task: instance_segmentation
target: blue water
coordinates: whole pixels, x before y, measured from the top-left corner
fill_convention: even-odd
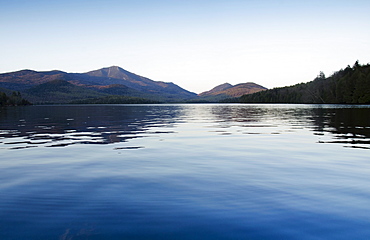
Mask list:
[[[60,240],[83,239],[229,239],[370,239],[370,106],[326,105],[186,105],[91,105],[69,106],[31,106],[0,109],[0,239],[56,239]]]

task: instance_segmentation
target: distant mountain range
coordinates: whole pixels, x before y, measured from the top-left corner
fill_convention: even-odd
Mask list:
[[[117,66],[113,66],[84,73],[69,73],[57,70],[41,72],[30,70],[24,70],[13,72],[0,74],[0,91],[9,94],[13,91],[21,93],[23,97],[31,102],[38,104],[59,103],[119,103],[172,102],[203,101],[218,101],[226,98],[235,97],[267,89],[254,83],[239,84],[234,86],[230,84],[225,84],[218,86],[211,90],[198,95],[192,92],[186,90],[171,82],[166,82],[154,81],[148,78],[140,76],[125,70]]]
[[[247,94],[250,94],[262,91],[267,90],[267,88],[251,82],[247,82],[249,83],[241,83],[236,85],[232,85],[228,83],[226,83],[219,85],[208,91],[199,94],[199,96],[203,99],[221,100],[227,98],[235,98],[240,97]]]
[[[55,71],[39,72],[31,70],[23,70],[15,72],[0,74],[0,88],[21,92],[23,97],[35,103],[67,103],[78,100],[87,99],[102,98],[110,96],[122,96],[148,99],[163,102],[186,101],[186,100],[196,98],[197,94],[188,91],[172,83],[169,83],[156,81],[134,74],[116,66],[108,67],[85,73],[68,73],[60,71]]]
[[[370,104],[370,64],[362,65],[356,62],[352,67],[348,66],[326,78],[322,72],[312,82],[302,83],[287,87],[268,89],[257,84],[249,82],[235,85],[224,83],[198,95],[182,88],[173,83],[154,81],[127,71],[119,67],[114,66],[84,73],[68,73],[61,71],[55,71],[39,72],[31,70],[23,70],[15,72],[0,74],[0,105],[26,105],[30,102],[36,104],[85,103],[150,103],[173,102],[226,102],[249,103],[319,103]]]

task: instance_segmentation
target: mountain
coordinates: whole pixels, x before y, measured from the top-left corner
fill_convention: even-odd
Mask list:
[[[232,98],[241,97],[241,96],[246,94],[250,94],[266,90],[267,88],[261,86],[257,84],[250,82],[246,83],[241,83],[236,85],[232,85],[228,83],[226,83],[219,85],[208,91],[199,94],[198,96],[199,96],[203,99],[216,100],[220,100],[228,98]]]
[[[22,70],[18,71],[9,73],[0,74],[0,87],[16,91],[21,91],[40,84],[55,80],[69,80],[69,74],[61,71],[57,71],[39,72],[31,70]]]
[[[315,103],[352,104],[370,104],[370,64],[361,65],[357,62],[352,67],[348,66],[346,68],[334,73],[328,78],[321,72],[319,76],[312,81],[307,83],[303,83],[288,87],[276,88],[261,92],[240,97],[239,101],[243,103]]]
[[[87,99],[103,97],[109,94],[100,93],[94,90],[85,87],[77,86],[68,82],[64,80],[53,80],[48,82],[37,85],[28,89],[23,92],[23,96],[33,103],[69,103],[69,102],[81,99]]]
[[[135,74],[113,65],[112,67],[99,69],[85,73],[69,73],[57,70],[40,72],[29,70],[23,70],[15,72],[0,74],[0,88],[4,88],[8,91],[20,91],[26,98],[34,100],[39,103],[63,103],[67,102],[69,98],[73,101],[86,98],[101,97],[112,95],[131,97],[145,98],[157,101],[166,102],[186,101],[197,97],[197,95],[182,88],[173,83],[155,81]],[[54,94],[46,94],[51,91]]]
[[[166,96],[169,100],[184,99],[190,99],[196,97],[196,94],[188,91],[180,87],[173,83],[168,83],[164,82],[156,81],[134,74],[123,69],[117,66],[113,66],[108,68],[104,68],[97,70],[85,73],[86,75],[90,76],[89,83],[94,84],[101,85],[101,79],[104,79],[104,83],[115,84],[121,84],[136,90],[151,94],[159,94],[162,98]]]
[[[224,83],[224,84],[219,85],[208,91],[200,93],[199,96],[204,96],[217,95],[217,93],[218,93],[225,90],[233,87],[234,86],[228,83]]]

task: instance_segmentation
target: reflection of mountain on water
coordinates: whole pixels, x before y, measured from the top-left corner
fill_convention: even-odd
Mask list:
[[[170,111],[165,105],[161,106],[118,106],[97,105],[93,106],[41,106],[23,107],[2,109],[0,113],[1,128],[0,133],[0,142],[7,148],[14,149],[34,147],[38,146],[53,147],[67,146],[73,144],[107,144],[119,142],[124,142],[134,138],[150,136],[150,134],[169,133],[172,132],[160,128],[170,126],[179,115],[179,111],[172,106]],[[129,147],[126,149],[134,149],[137,147]],[[154,126],[156,130],[153,131]]]
[[[335,105],[299,105],[283,104],[279,105],[275,104],[271,105],[251,104],[253,105],[233,105],[215,106],[209,110],[218,120],[218,123],[226,128],[233,126],[237,123],[245,123],[238,126],[261,131],[265,127],[276,127],[283,121],[296,128],[300,128],[307,127],[312,128],[316,135],[330,134],[329,140],[319,141],[321,143],[337,143],[356,148],[370,149],[370,110],[369,106]],[[277,133],[271,130],[270,133],[274,134]]]
[[[264,134],[284,134],[306,129],[312,130],[318,137],[317,143],[337,143],[345,146],[370,149],[370,126],[369,122],[370,108],[365,106],[313,105],[257,105],[109,105],[59,106],[32,106],[0,109],[0,148],[17,149],[41,146],[50,147],[66,146],[74,144],[106,144],[129,141],[130,139],[157,136],[163,134],[173,133],[173,125],[186,122],[190,124],[194,123],[201,127],[196,134],[201,134],[204,129],[208,132],[219,135]],[[118,149],[136,149],[142,146],[124,146]],[[242,137],[243,141],[249,141]]]
[[[321,132],[328,132],[334,135],[334,140],[325,141],[321,141],[321,143],[337,143],[344,144],[351,147],[358,148],[370,149],[370,108],[366,107],[356,106],[344,106],[341,108],[320,108],[314,109],[313,114],[314,121],[318,128],[314,131]]]

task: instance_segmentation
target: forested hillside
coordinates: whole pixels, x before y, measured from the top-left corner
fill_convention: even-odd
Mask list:
[[[0,106],[19,106],[26,105],[30,105],[32,104],[28,101],[22,98],[20,92],[14,92],[10,95],[8,95],[4,92],[0,92]]]
[[[336,72],[328,78],[321,72],[317,78],[312,81],[307,83],[303,83],[288,87],[276,88],[265,91],[243,96],[239,98],[239,101],[243,103],[327,103],[350,104],[366,104],[370,103],[370,64],[362,65],[357,62],[352,67],[348,66],[346,68]]]
[[[153,100],[142,98],[137,97],[123,96],[116,95],[112,96],[108,96],[99,98],[88,99],[73,101],[70,103],[75,104],[151,104],[160,103],[160,102]]]

